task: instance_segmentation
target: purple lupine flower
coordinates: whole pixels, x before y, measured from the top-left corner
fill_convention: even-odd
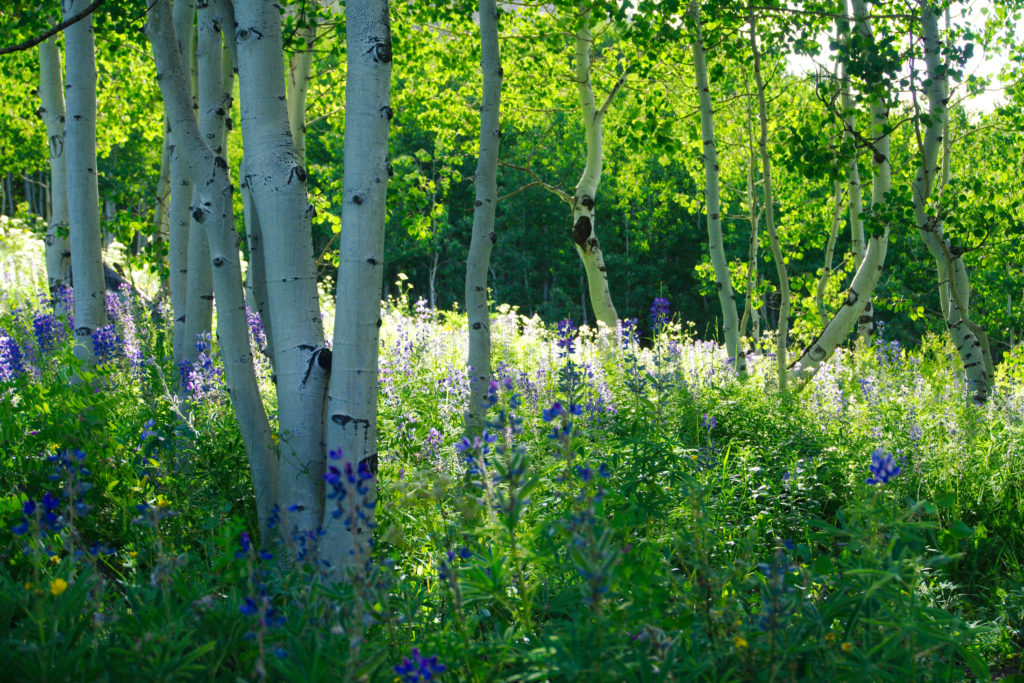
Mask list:
[[[417,648],[413,648],[411,658],[405,656],[401,664],[394,666],[394,670],[401,678],[402,683],[418,683],[422,681],[430,681],[447,669],[444,665],[439,663],[437,656],[429,657],[422,656]]]
[[[22,353],[20,348],[16,341],[7,334],[6,331],[0,328],[0,382],[10,381],[23,373],[24,369]]]
[[[66,336],[66,330],[63,324],[51,313],[38,312],[33,318],[33,329],[36,340],[40,350],[44,353],[52,352]]]
[[[92,333],[92,339],[95,356],[101,363],[113,360],[121,350],[122,340],[116,330],[114,322],[99,328]]]
[[[668,322],[670,310],[670,305],[668,299],[663,297],[656,297],[653,302],[650,308],[650,317],[652,328],[656,332]]]
[[[885,484],[891,479],[900,474],[901,468],[897,466],[891,453],[884,451],[880,445],[871,453],[871,462],[869,468],[873,476],[866,481],[870,485]]]

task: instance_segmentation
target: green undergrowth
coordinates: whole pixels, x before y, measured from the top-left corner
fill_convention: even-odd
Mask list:
[[[671,322],[652,340],[636,340],[627,329],[603,338],[562,325],[557,331],[500,306],[493,322],[495,374],[487,434],[463,441],[465,320],[400,298],[386,302],[381,346],[380,459],[374,562],[335,585],[318,578],[313,530],[289,530],[286,511],[275,529],[257,529],[245,454],[214,358],[190,376],[196,391],[178,400],[165,320],[123,294],[115,327],[121,346],[93,373],[77,367],[65,329],[43,344],[36,324],[45,314],[31,292],[4,292],[0,337],[18,344],[21,365],[0,380],[0,651],[7,653],[1,680],[402,680],[501,681],[982,680],[1020,670],[1024,635],[1024,395],[1019,356],[1012,354],[1000,369],[1000,387],[987,406],[968,405],[955,355],[937,338],[912,351],[886,340],[839,354],[800,392],[778,393],[771,357],[751,356],[752,376],[737,380],[713,344],[692,340]],[[267,360],[259,355],[261,380],[273,406]]]

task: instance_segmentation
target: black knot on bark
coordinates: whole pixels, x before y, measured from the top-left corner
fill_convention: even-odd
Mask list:
[[[218,107],[215,112],[218,116],[222,116],[226,113],[224,108],[222,107]]]
[[[394,173],[393,166],[389,163],[386,164],[386,169],[388,177],[393,177]]]
[[[573,240],[578,246],[583,247],[590,236],[592,232],[591,220],[586,216],[580,216],[573,228]]]
[[[295,175],[300,182],[305,182],[307,175],[306,170],[300,166],[296,166],[294,170]]]
[[[859,298],[859,295],[855,291],[851,290],[848,293],[845,303],[846,306],[851,306],[855,305]]]
[[[492,244],[496,244],[497,236],[495,232],[491,232],[488,236]]]
[[[595,205],[595,201],[591,196],[587,195],[583,195],[580,199],[580,203],[588,210],[593,210]]]
[[[331,349],[323,348],[317,353],[317,363],[320,368],[326,371],[331,371],[332,353]]]
[[[477,323],[473,323],[472,327],[474,330],[478,330],[482,328],[482,324],[479,322],[475,322]]]
[[[476,200],[475,202],[475,206],[478,207],[482,206],[483,202],[480,200]]]
[[[357,194],[353,196],[352,200],[354,204],[358,205],[362,205],[363,200],[361,196]]]
[[[385,105],[381,110],[383,114],[384,114],[388,121],[391,121],[393,117],[393,109],[389,106]]]
[[[372,49],[374,60],[379,63],[389,63],[392,59],[392,48],[390,40],[376,43]]]
[[[228,168],[228,165],[225,159],[221,155],[217,155],[214,160],[215,166],[224,169]]]
[[[366,259],[366,262],[372,266],[376,266],[378,262],[374,257],[370,257]]]
[[[961,257],[965,250],[962,246],[950,246],[950,253],[953,258],[957,258]]]
[[[223,258],[218,256],[214,258],[212,262],[214,266],[218,268],[223,266],[225,262]]]
[[[205,213],[203,209],[199,207],[195,207],[192,212],[192,218],[198,223],[202,223],[205,216]]]

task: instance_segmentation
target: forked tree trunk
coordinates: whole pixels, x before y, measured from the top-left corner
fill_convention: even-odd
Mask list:
[[[297,32],[303,43],[303,49],[294,54],[289,61],[288,79],[288,109],[290,129],[295,147],[296,154],[304,165],[306,164],[305,121],[307,95],[310,84],[313,58],[313,47],[316,41],[316,26],[310,18],[301,15],[297,18],[302,22]]]
[[[483,77],[483,93],[478,163],[475,174],[475,204],[472,234],[466,268],[465,297],[468,322],[469,347],[467,362],[470,378],[470,396],[465,418],[467,431],[479,431],[483,425],[485,409],[484,403],[491,376],[491,353],[490,320],[487,291],[487,277],[492,246],[496,240],[495,219],[497,199],[497,172],[500,137],[500,99],[502,74],[498,41],[497,9],[495,0],[480,0],[481,66]]]
[[[762,174],[766,227],[779,281],[780,304],[777,331],[777,341],[776,358],[779,389],[785,392],[787,384],[787,352],[790,317],[790,287],[787,269],[776,229],[771,164],[767,146],[767,125],[768,119],[764,85],[761,70],[761,57],[757,37],[756,14],[751,4],[749,15],[750,39],[753,58],[753,68],[758,97],[760,134],[758,146],[762,164]]]
[[[323,412],[327,380],[323,327],[317,292],[311,229],[312,210],[306,194],[306,171],[294,151],[287,111],[280,8],[262,0],[237,0],[235,7],[238,66],[241,102],[241,124],[245,149],[245,178],[262,230],[270,320],[274,337],[274,362],[279,411],[280,448],[279,501],[282,507],[299,506],[289,517],[289,523],[302,531],[316,531],[323,519],[323,481],[325,453]],[[352,322],[338,314],[343,324]]]
[[[845,302],[794,365],[793,373],[801,379],[808,379],[846,338],[855,325],[871,323],[862,317],[879,280],[888,247],[889,225],[876,229],[868,241],[867,248],[847,292]],[[888,108],[886,102],[887,93],[881,92],[881,83],[867,83],[868,89],[872,96],[870,141],[873,161],[872,194],[872,208],[883,213],[891,187],[890,141],[888,131]],[[857,32],[867,41],[874,41],[864,0],[851,0]],[[856,189],[851,183],[851,213],[855,205],[852,197],[859,194],[859,182]]]
[[[66,188],[74,293],[75,355],[88,366],[96,363],[92,334],[107,323],[101,240],[96,152],[96,73],[92,15],[65,28],[66,70],[66,114],[64,134],[66,165]],[[65,19],[74,16],[88,4],[87,0],[67,0],[63,5]]]
[[[63,312],[63,299],[59,296],[60,290],[71,286],[71,253],[69,240],[67,236],[68,212],[66,192],[65,140],[64,136],[65,116],[64,91],[61,72],[60,53],[55,36],[39,44],[41,115],[45,124],[49,143],[51,206],[45,241],[45,256],[48,280],[48,289],[55,311]]]
[[[388,0],[368,0],[346,6],[346,38],[347,56],[343,202],[342,217],[344,228],[339,239],[339,264],[332,363],[326,415],[327,447],[330,451],[341,448],[340,466],[377,472],[377,428],[378,354],[383,272],[386,188],[391,169],[388,159],[388,133],[392,111],[390,105],[390,78],[393,63]],[[331,509],[324,514],[323,556],[335,567],[343,570],[362,566],[368,558],[372,541],[374,513],[371,500],[362,500],[351,490],[345,500],[331,501]],[[353,513],[353,506],[362,506],[363,518]],[[376,500],[375,489],[370,489],[366,498]],[[369,482],[368,487],[375,487],[375,479]]]
[[[204,113],[202,131],[196,122],[185,68],[172,31],[168,0],[157,0],[151,7],[147,30],[151,41],[168,122],[180,155],[198,190],[194,218],[204,229],[194,237],[208,241],[218,308],[218,339],[224,364],[226,382],[248,457],[254,487],[261,532],[265,530],[276,500],[277,453],[272,440],[269,422],[259,393],[249,341],[238,250],[238,239],[234,228],[231,185],[226,159],[215,151],[223,142],[223,110],[219,113],[200,97]],[[222,86],[219,58],[200,63],[204,93],[217,95]]]
[[[734,361],[736,370],[741,375],[746,373],[746,356],[739,344],[739,325],[736,302],[728,262],[725,255],[722,227],[719,176],[719,167],[714,127],[714,112],[710,93],[699,3],[692,3],[691,10],[695,24],[695,38],[692,43],[696,81],[699,99],[702,136],[702,154],[705,173],[705,195],[707,211],[707,229],[710,259],[714,269],[720,304],[723,316],[723,329],[728,356]]]
[[[581,5],[579,23],[576,33],[575,48],[575,75],[586,140],[586,161],[583,173],[576,187],[572,205],[573,217],[573,240],[585,270],[590,299],[597,321],[610,329],[615,329],[617,322],[617,314],[609,291],[607,270],[595,228],[595,207],[597,191],[601,176],[603,159],[602,136],[603,119],[614,96],[624,82],[625,76],[620,78],[599,109],[596,105],[591,78],[591,55],[593,40],[591,29],[591,14],[586,5]]]
[[[940,176],[939,156],[947,114],[947,88],[948,70],[941,62],[942,45],[939,33],[936,9],[929,0],[921,0],[921,19],[927,75],[926,88],[929,106],[928,121],[923,137],[921,153],[921,165],[915,178],[913,195],[914,215],[922,239],[936,261],[949,334],[962,360],[973,400],[978,404],[986,401],[994,379],[993,367],[987,337],[982,329],[970,319],[968,275],[959,251],[952,247],[949,240],[944,236],[941,218],[930,210],[929,200]]]

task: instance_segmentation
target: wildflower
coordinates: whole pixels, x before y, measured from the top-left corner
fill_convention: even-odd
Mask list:
[[[53,580],[50,584],[50,591],[53,596],[57,596],[63,593],[67,589],[68,585],[67,581],[61,578],[58,578]]]
[[[64,338],[65,329],[63,325],[53,314],[39,312],[33,318],[33,330],[40,350],[45,353],[53,351]]]
[[[3,329],[0,329],[0,381],[11,381],[24,372],[21,349],[15,340],[9,336]]]
[[[668,321],[669,315],[669,302],[667,298],[661,297],[656,297],[653,302],[650,308],[650,317],[652,328],[657,332]]]
[[[123,343],[115,328],[114,322],[99,328],[92,333],[93,346],[95,355],[100,362],[107,362],[113,360],[118,354]]]
[[[835,635],[833,632],[829,632],[825,634],[825,640],[830,643],[834,641],[835,639]]]
[[[417,683],[424,681],[434,680],[436,675],[444,672],[446,667],[439,663],[437,656],[429,657],[422,656],[417,648],[412,649],[412,658],[404,658],[401,664],[394,666],[395,673],[399,675],[403,683]]]
[[[749,645],[748,641],[739,635],[735,635],[733,640],[735,647],[739,649],[747,648]]]
[[[701,421],[701,427],[709,432],[714,429],[717,425],[716,419],[713,415],[703,414]]]
[[[841,648],[845,653],[851,653],[854,648],[853,644],[849,642],[846,642],[842,643]]]
[[[871,462],[869,468],[873,476],[866,481],[869,485],[884,484],[901,472],[901,468],[897,466],[891,453],[885,452],[882,447],[878,447],[871,453]]]
[[[574,335],[576,328],[574,322],[570,319],[559,321],[557,328],[558,340],[557,345],[563,350],[562,355],[570,355],[575,352]]]

